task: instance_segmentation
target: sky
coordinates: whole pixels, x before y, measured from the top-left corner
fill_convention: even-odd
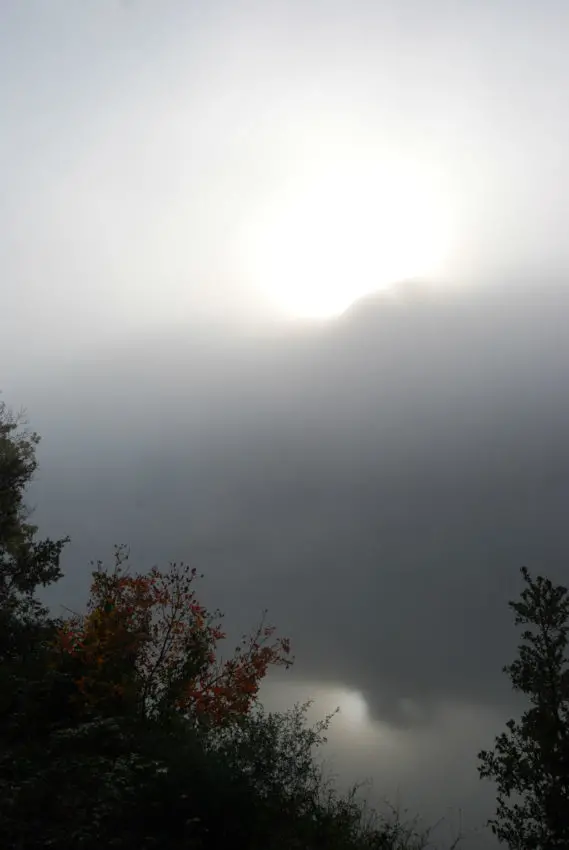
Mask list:
[[[500,672],[516,646],[506,604],[518,591],[521,564],[564,578],[568,414],[565,318],[569,306],[567,221],[569,108],[565,94],[569,8],[565,2],[423,0],[262,2],[103,0],[5,0],[0,10],[0,82],[2,185],[0,205],[0,389],[10,406],[24,405],[43,440],[33,499],[43,529],[72,536],[60,596],[71,605],[86,594],[90,558],[107,558],[114,543],[128,542],[141,566],[186,557],[206,572],[205,593],[246,626],[265,606],[296,648],[295,675],[267,686],[266,700],[279,707],[316,694],[318,707],[345,706],[330,746],[342,778],[373,776],[377,790],[435,817],[460,808],[474,825],[488,815],[493,795],[476,777],[476,751],[490,743],[516,705]],[[491,846],[482,836],[469,846]]]

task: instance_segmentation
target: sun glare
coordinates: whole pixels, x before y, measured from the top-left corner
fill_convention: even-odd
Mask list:
[[[435,189],[408,168],[382,170],[367,168],[331,171],[314,179],[298,180],[271,203],[249,227],[245,241],[245,260],[255,285],[275,309],[292,317],[327,318],[339,315],[360,297],[410,277],[435,275],[442,268],[449,245],[449,235],[442,202]]]

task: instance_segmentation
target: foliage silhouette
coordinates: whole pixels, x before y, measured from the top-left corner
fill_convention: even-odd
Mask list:
[[[503,670],[509,675],[514,689],[528,697],[530,704],[520,721],[508,720],[507,729],[496,738],[494,750],[480,752],[480,777],[495,780],[498,789],[496,817],[489,822],[496,836],[515,850],[553,850],[569,847],[569,672],[566,655],[569,623],[569,596],[566,588],[540,576],[534,579],[525,566],[521,571],[525,586],[519,601],[508,603],[515,614],[515,624],[524,627],[518,658]]]
[[[271,666],[291,666],[290,645],[262,621],[225,661],[220,658],[217,647],[224,639],[219,612],[209,613],[197,600],[194,587],[196,572],[174,563],[167,570],[131,575],[123,548],[117,549],[114,570],[97,563],[86,613],[55,619],[37,599],[38,589],[61,578],[59,559],[66,541],[36,540],[37,529],[29,523],[24,496],[36,467],[37,435],[21,429],[22,422],[0,405],[0,846],[18,850],[100,850],[100,846],[130,850],[315,850],[415,850],[429,846],[429,834],[397,817],[382,817],[366,807],[355,789],[345,795],[338,794],[315,758],[332,717],[310,727],[306,723],[307,704],[282,713],[265,713],[258,697],[259,685]]]

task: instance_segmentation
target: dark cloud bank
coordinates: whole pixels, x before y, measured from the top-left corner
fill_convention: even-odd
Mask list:
[[[77,362],[42,384],[40,362],[35,380],[17,389],[42,437],[42,471],[33,493],[43,527],[74,537],[65,562],[68,578],[59,593],[69,602],[85,595],[89,558],[107,557],[114,542],[128,541],[141,565],[181,558],[192,561],[206,573],[206,593],[245,625],[267,606],[272,620],[293,639],[297,654],[296,677],[351,686],[365,694],[373,716],[401,727],[425,722],[434,706],[447,701],[508,711],[513,702],[500,667],[510,659],[517,639],[505,603],[518,593],[521,564],[559,579],[567,578],[566,539],[569,475],[568,288],[550,283],[488,287],[435,295],[419,288],[403,288],[398,299],[372,298],[358,304],[334,324],[288,331],[260,340],[218,340],[204,331],[133,339]],[[403,699],[412,700],[424,719],[412,721],[403,710]]]

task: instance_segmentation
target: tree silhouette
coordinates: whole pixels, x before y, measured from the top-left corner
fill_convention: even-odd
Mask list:
[[[36,598],[36,591],[39,586],[45,586],[58,580],[61,576],[59,561],[62,550],[69,538],[57,541],[36,539],[37,527],[28,521],[30,512],[25,503],[25,493],[37,468],[36,449],[40,439],[38,435],[25,429],[25,421],[22,416],[14,416],[4,403],[0,401],[0,611],[4,626],[8,618],[16,617],[21,621],[30,621],[47,612]]]
[[[481,778],[494,779],[498,788],[496,816],[490,822],[494,834],[514,850],[559,850],[569,848],[569,672],[566,652],[568,639],[569,603],[568,589],[540,576],[534,579],[525,566],[521,571],[526,585],[519,601],[508,604],[515,613],[515,624],[524,627],[518,658],[503,670],[510,676],[514,690],[526,695],[531,703],[519,722],[511,719],[506,725],[508,729],[496,738],[494,750],[479,752]]]
[[[15,850],[96,850],[107,846],[123,850],[303,850],[421,850],[431,846],[429,835],[417,823],[379,816],[356,797],[356,789],[346,795],[336,792],[314,759],[314,750],[324,743],[329,718],[312,728],[306,727],[306,705],[284,713],[265,713],[258,698],[259,685],[271,665],[290,665],[288,640],[277,638],[263,620],[224,661],[216,650],[225,637],[216,611],[212,615],[197,600],[194,588],[196,572],[182,564],[132,575],[119,546],[114,571],[97,564],[85,614],[55,619],[36,597],[37,588],[60,579],[59,558],[65,541],[38,540],[25,505],[25,492],[36,468],[37,435],[22,430],[22,422],[0,405],[0,847]]]

